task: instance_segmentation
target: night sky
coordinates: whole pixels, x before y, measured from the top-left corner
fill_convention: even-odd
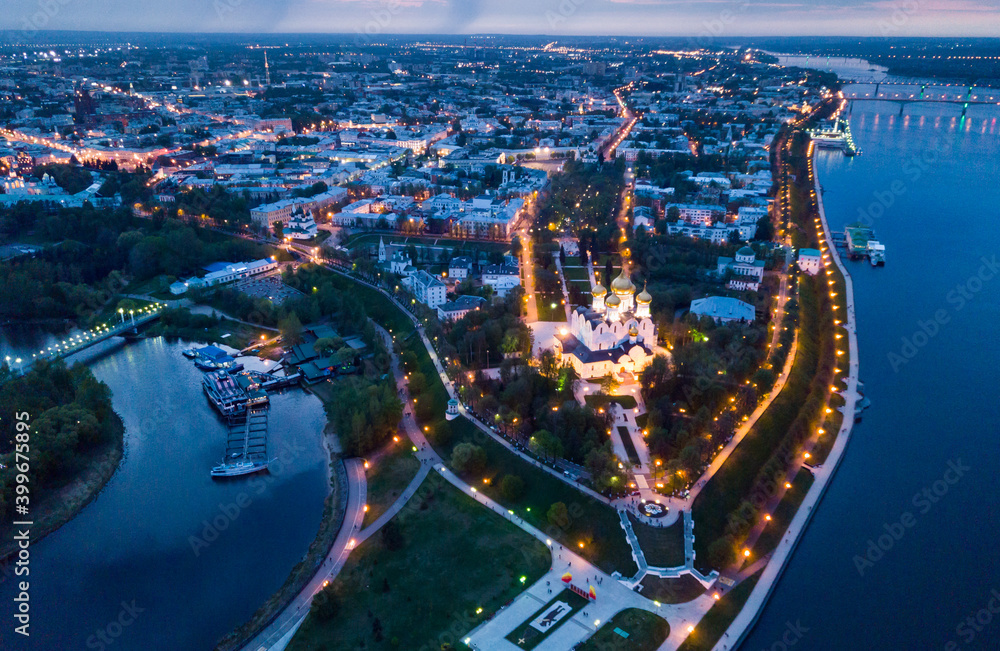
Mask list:
[[[28,0],[6,3],[0,15],[0,30],[38,29],[111,31],[281,33],[478,33],[644,35],[680,36],[803,35],[911,36],[995,36],[1000,34],[1000,2],[993,0],[825,0],[798,2],[791,0],[297,0]]]

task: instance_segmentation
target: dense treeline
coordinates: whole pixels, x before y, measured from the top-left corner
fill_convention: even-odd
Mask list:
[[[578,231],[590,234],[592,241],[598,242],[600,250],[617,250],[618,233],[614,218],[619,196],[624,186],[625,161],[621,157],[612,162],[601,164],[586,164],[571,160],[566,163],[562,173],[553,177],[550,197],[540,214],[538,223],[543,226],[550,223],[558,225],[565,224]],[[542,236],[549,231],[542,230]]]
[[[664,357],[656,357],[640,378],[649,415],[646,425],[650,450],[654,456],[664,459],[671,470],[696,471],[704,465],[717,447],[731,436],[741,416],[756,405],[757,396],[773,384],[773,372],[760,368],[767,355],[766,343],[768,334],[766,325],[732,323],[719,326],[707,318],[699,319],[689,315],[676,324],[671,363]]]
[[[335,275],[319,266],[312,264],[302,264],[294,272],[286,268],[282,274],[282,282],[302,293],[277,304],[266,298],[254,298],[232,287],[192,292],[192,297],[199,302],[205,302],[234,318],[265,326],[279,326],[293,316],[301,324],[313,323],[328,316],[335,325],[346,331],[357,331],[367,321],[363,304],[352,296],[343,292]]]
[[[138,219],[129,209],[107,210],[86,206],[82,208],[47,210],[39,204],[18,204],[0,211],[0,238],[8,242],[30,235],[36,240],[52,243],[32,257],[22,257],[0,264],[0,318],[34,319],[43,318],[81,318],[94,313],[117,292],[121,292],[130,281],[143,281],[162,274],[179,277],[202,275],[203,265],[215,261],[243,261],[270,255],[270,248],[249,241],[228,237],[172,219]]]
[[[327,416],[341,440],[345,453],[349,456],[362,456],[379,448],[387,442],[396,431],[402,416],[403,406],[391,377],[386,379],[374,381],[366,378],[343,378],[334,383],[333,398],[325,404]]]
[[[497,366],[507,357],[514,355],[530,356],[532,347],[532,336],[530,328],[520,320],[519,315],[523,292],[519,286],[507,295],[504,300],[485,305],[480,310],[474,310],[454,323],[441,325],[436,318],[428,320],[428,335],[439,339],[439,352],[445,357],[458,359],[466,368],[475,369]]]
[[[78,363],[69,369],[63,362],[50,363],[38,362],[26,376],[7,380],[0,388],[0,460],[5,468],[0,471],[0,516],[4,515],[14,502],[16,474],[14,445],[27,443],[28,448],[16,448],[30,458],[29,480],[32,502],[36,502],[48,490],[70,479],[87,464],[89,453],[109,442],[120,430],[120,422],[112,410],[110,388],[95,378],[88,368]],[[30,436],[17,438],[17,422],[28,422]]]

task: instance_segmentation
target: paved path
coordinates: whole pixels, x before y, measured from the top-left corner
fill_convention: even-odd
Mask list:
[[[359,459],[349,459],[344,462],[347,472],[348,484],[345,488],[348,492],[348,503],[343,523],[337,536],[321,567],[300,592],[265,628],[242,647],[243,651],[259,651],[263,649],[283,649],[307,615],[313,596],[323,588],[325,582],[335,577],[343,567],[350,553],[356,546],[357,542],[356,538],[364,518],[364,506],[366,499],[366,483],[363,464]]]
[[[563,297],[563,305],[567,323],[571,321],[571,305],[565,273],[561,261],[561,248],[559,253],[554,256],[554,259],[561,285]]]
[[[538,314],[534,278],[533,243],[530,232],[530,224],[519,231],[522,248],[520,261],[525,291],[525,323],[531,323],[538,321]]]

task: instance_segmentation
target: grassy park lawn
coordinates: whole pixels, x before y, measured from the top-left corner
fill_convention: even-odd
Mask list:
[[[632,396],[628,395],[618,396],[602,394],[588,394],[584,396],[586,404],[596,409],[598,408],[605,407],[610,403],[615,403],[626,409],[634,409],[637,405],[636,399]]]
[[[562,267],[567,280],[578,281],[586,281],[589,285],[589,274],[586,267]]]
[[[693,514],[700,532],[696,539],[697,566],[707,569],[710,556],[707,550],[713,541],[724,535],[729,514],[735,511],[753,487],[759,471],[769,460],[782,442],[813,393],[813,380],[820,362],[820,333],[813,331],[819,328],[817,321],[821,319],[819,298],[813,288],[804,282],[800,288],[801,304],[801,322],[799,348],[787,381],[783,389],[722,467],[696,498],[693,509]]]
[[[589,603],[586,599],[568,589],[564,589],[541,608],[535,612],[520,625],[507,635],[506,639],[522,649],[532,649],[536,647],[554,631],[571,619],[573,615]],[[540,631],[530,625],[534,620],[553,606],[557,602],[563,602],[569,606],[569,613],[565,615],[545,632]]]
[[[614,509],[582,493],[572,486],[513,454],[465,419],[458,419],[446,425],[439,425],[439,430],[448,427],[450,434],[445,441],[431,433],[436,449],[448,463],[451,457],[451,452],[458,443],[469,442],[484,448],[487,460],[483,472],[475,476],[459,473],[465,481],[513,511],[529,523],[544,531],[608,573],[619,571],[625,576],[633,576],[637,569],[618,517]],[[523,496],[515,502],[504,499],[499,488],[502,478],[508,475],[518,475],[524,482]],[[566,504],[569,520],[556,527],[548,521],[547,514],[552,505],[558,502]]]
[[[392,444],[385,455],[371,461],[369,467],[366,471],[368,512],[365,514],[364,527],[373,522],[389,509],[417,474],[420,464],[414,455],[408,441],[401,440],[401,442]]]
[[[654,527],[639,521],[631,515],[629,515],[635,533],[649,565],[655,567],[676,567],[684,564],[684,521],[680,516],[673,525],[663,528]]]
[[[686,603],[697,598],[706,592],[706,588],[693,576],[688,573],[676,578],[663,578],[648,574],[641,582],[643,588],[641,594],[646,597],[661,603],[674,604]]]
[[[813,483],[814,478],[811,472],[803,468],[798,471],[790,489],[786,491],[773,513],[772,518],[756,542],[752,551],[751,558],[760,558],[775,549]]]
[[[627,427],[619,426],[617,428],[630,463],[635,466],[640,464],[640,460],[630,434]]]
[[[678,647],[678,651],[708,651],[712,649],[741,610],[749,597],[760,576],[760,572],[745,580],[725,595],[707,612],[693,632],[689,634],[682,644]]]
[[[594,636],[578,647],[578,651],[654,651],[665,641],[669,634],[669,625],[663,618],[653,613],[639,609],[627,609],[617,614],[600,628]],[[625,633],[626,637],[617,631]]]
[[[535,297],[539,321],[562,322],[566,321],[565,307],[561,304],[564,299],[561,293],[557,294],[548,294],[536,293]]]
[[[378,533],[352,553],[347,563],[330,588],[338,607],[330,619],[323,621],[311,613],[288,646],[289,651],[327,650],[437,649],[467,633],[545,573],[550,566],[550,555],[546,546],[465,495],[433,473],[413,498],[414,502],[396,518],[403,546],[392,552]]]

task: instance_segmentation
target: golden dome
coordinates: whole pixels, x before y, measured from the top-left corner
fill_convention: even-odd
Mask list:
[[[635,301],[639,304],[647,304],[651,303],[652,298],[644,285],[644,289],[637,296]]]
[[[605,287],[599,283],[592,288],[592,296],[598,297],[606,295],[607,291]]]
[[[621,305],[621,300],[616,294],[612,294],[607,300],[606,298],[605,305],[609,307],[617,307]]]
[[[612,281],[611,288],[616,294],[623,294],[632,292],[636,289],[630,279],[627,271],[624,266],[619,276]]]
[[[629,330],[629,335],[633,337],[637,336],[638,334],[638,329],[636,325],[632,324]]]

